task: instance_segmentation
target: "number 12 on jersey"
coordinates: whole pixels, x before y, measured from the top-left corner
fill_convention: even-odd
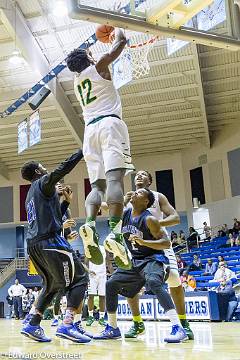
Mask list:
[[[96,96],[92,96],[91,92],[92,90],[92,85],[91,80],[87,78],[88,79],[83,80],[80,85],[77,86],[78,88],[79,93],[81,97],[83,107],[91,103],[97,99],[97,97]],[[85,91],[86,89],[86,95],[85,93],[84,89]]]

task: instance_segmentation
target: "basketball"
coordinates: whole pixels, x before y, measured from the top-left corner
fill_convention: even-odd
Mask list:
[[[109,43],[110,41],[109,37],[112,32],[114,31],[114,27],[106,25],[101,25],[97,27],[96,32],[96,37],[100,42],[105,43]]]

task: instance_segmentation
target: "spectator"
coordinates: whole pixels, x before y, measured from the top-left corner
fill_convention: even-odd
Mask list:
[[[7,318],[11,318],[10,319],[14,317],[13,304],[13,300],[11,296],[9,296],[9,293],[6,298],[9,308],[9,315],[8,313]]]
[[[15,284],[9,287],[8,292],[9,296],[13,298],[13,302],[14,308],[15,318],[18,319],[20,318],[23,319],[22,301],[22,297],[26,294],[27,290],[23,285],[19,284],[19,280],[17,279],[15,280]]]
[[[218,267],[217,263],[213,262],[212,259],[207,259],[207,262],[205,268],[205,273],[202,275],[206,275],[204,276],[209,275],[207,276],[214,275],[216,272]]]
[[[221,255],[219,255],[218,258],[218,267],[220,263],[223,262],[225,263],[225,260],[223,256]]]
[[[231,321],[233,313],[237,307],[238,303],[235,293],[234,288],[233,290],[231,281],[222,281],[216,291],[217,291],[219,298],[219,306],[220,314],[221,318],[228,322],[229,321]]]
[[[178,268],[180,274],[181,276],[183,272],[186,267],[186,262],[182,259],[180,255],[178,255],[176,256]]]
[[[210,226],[207,225],[207,222],[204,222],[203,225],[204,225],[203,230],[205,237],[204,241],[205,240],[206,241],[210,241],[211,239],[211,230]]]
[[[177,233],[174,231],[172,231],[171,234],[171,241],[173,242],[174,239],[177,239]]]
[[[185,241],[185,235],[183,230],[180,230],[179,233],[178,237],[183,241]]]
[[[202,264],[201,260],[197,254],[194,254],[193,256],[193,260],[191,264],[189,265],[188,270],[191,271],[198,271],[202,270]]]
[[[35,299],[36,300],[39,294],[39,292],[38,287],[34,287],[34,289],[32,293]]]
[[[229,236],[229,242],[232,248],[234,246],[239,246],[239,235],[234,234],[234,235],[230,233]]]
[[[228,225],[226,224],[222,225],[222,226],[220,230],[218,230],[218,237],[224,237],[228,235],[229,233]]]
[[[189,230],[189,235],[187,239],[187,243],[188,247],[189,250],[193,248],[193,247],[197,247],[198,245],[199,236],[197,231],[192,227],[190,227]]]
[[[219,267],[214,276],[213,282],[226,282],[232,279],[236,278],[236,274],[234,272],[227,268],[227,264],[226,266],[225,262],[220,262],[219,265]]]
[[[234,218],[234,222],[233,227],[231,230],[231,232],[234,237],[239,235],[240,227],[240,222],[236,219],[238,218]]]
[[[186,247],[185,243],[185,239],[184,241],[183,238],[180,237],[180,233],[178,237],[176,238],[178,239],[175,239],[173,243],[172,242],[174,252],[177,252],[185,248]]]
[[[186,292],[189,291],[194,291],[196,288],[196,282],[195,278],[191,275],[190,276],[187,270],[185,270],[180,278],[184,289]]]

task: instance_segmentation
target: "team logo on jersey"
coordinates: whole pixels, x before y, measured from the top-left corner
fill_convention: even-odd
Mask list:
[[[36,221],[36,211],[34,202],[33,198],[28,202],[27,207],[27,220],[29,225],[31,225],[32,224],[35,219]]]

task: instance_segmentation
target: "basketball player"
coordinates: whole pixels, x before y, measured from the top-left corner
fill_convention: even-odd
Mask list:
[[[127,246],[132,256],[132,269],[126,270],[118,268],[112,275],[106,284],[106,304],[109,323],[100,335],[95,335],[93,339],[103,339],[101,340],[113,339],[121,337],[120,331],[117,325],[117,317],[116,313],[118,304],[118,294],[131,298],[134,298],[145,284],[156,295],[159,302],[172,324],[172,329],[171,334],[164,339],[165,342],[178,343],[188,339],[184,329],[182,327],[171,298],[167,291],[165,290],[164,285],[165,278],[167,277],[169,260],[165,255],[163,249],[170,248],[170,241],[167,237],[166,233],[162,231],[159,222],[147,209],[152,206],[155,200],[154,195],[149,189],[142,188],[132,194],[131,199],[132,208],[128,208],[124,212],[122,229]]]
[[[106,191],[106,200],[109,207],[109,220],[111,232],[105,240],[104,245],[106,249],[114,254],[116,265],[127,269],[131,264],[124,246],[123,237],[121,233],[123,206],[124,195],[123,184],[123,179],[127,169],[132,171],[134,168],[131,161],[129,137],[127,127],[122,118],[122,109],[120,97],[112,82],[109,67],[119,56],[122,52],[126,44],[126,39],[123,31],[119,29],[115,29],[115,40],[111,49],[108,53],[104,55],[96,62],[93,58],[88,50],[77,49],[70,53],[67,59],[67,65],[70,71],[75,72],[74,89],[83,111],[83,116],[85,123],[85,130],[83,148],[83,152],[87,167],[92,189],[86,200],[86,223],[80,229],[80,234],[83,240],[86,257],[92,262],[98,265],[104,261],[98,243],[98,235],[96,231],[95,224],[96,218],[100,208],[103,197]]]
[[[176,258],[172,247],[163,251],[169,260],[170,266],[170,272],[167,281],[178,315],[182,325],[190,340],[194,340],[194,335],[186,318],[184,291],[180,280]],[[167,198],[161,193],[153,191],[154,197],[154,203],[148,210],[155,218],[159,219],[160,226],[165,227],[175,225],[179,223],[179,216],[175,209],[170,204]],[[126,338],[135,338],[140,333],[144,332],[144,324],[141,317],[139,309],[139,300],[138,295],[132,299],[127,299],[133,315],[134,324],[125,335]],[[135,183],[136,189],[147,188],[152,184],[152,176],[148,171],[137,171],[135,178]],[[132,206],[128,204],[131,197],[132,192],[128,192],[124,200],[125,206]],[[163,219],[163,214],[166,217]]]
[[[29,323],[23,326],[21,333],[39,342],[48,342],[52,340],[44,335],[44,331],[40,326],[43,314],[45,310],[50,304],[57,292],[62,290],[67,293],[67,309],[62,323],[57,329],[56,335],[62,338],[69,339],[77,343],[85,343],[91,341],[90,337],[81,334],[73,324],[74,315],[84,297],[88,281],[88,276],[69,243],[60,235],[62,230],[62,216],[59,199],[55,186],[57,182],[71,171],[79,162],[83,156],[82,151],[79,150],[50,173],[39,163],[34,160],[24,164],[21,170],[22,178],[32,183],[28,192],[25,204],[29,226],[27,236],[28,253],[38,273],[43,279],[43,288],[37,300],[36,311]]]

